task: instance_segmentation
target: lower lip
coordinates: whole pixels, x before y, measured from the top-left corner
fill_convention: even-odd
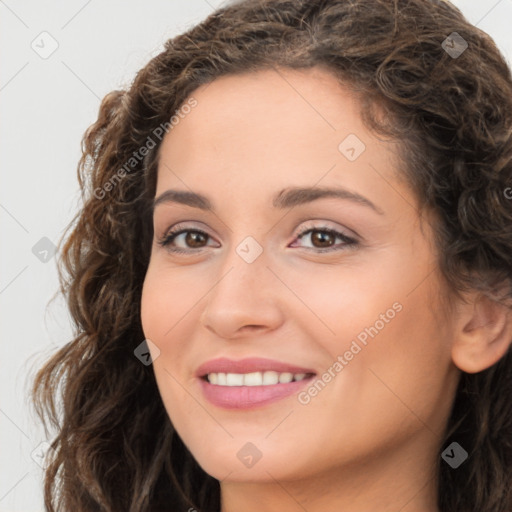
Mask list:
[[[227,409],[249,409],[266,405],[276,402],[297,393],[303,387],[311,381],[313,377],[309,377],[299,381],[293,381],[289,383],[282,383],[273,385],[261,386],[224,386],[214,385],[203,379],[200,379],[200,384],[204,395],[208,401],[217,406]]]

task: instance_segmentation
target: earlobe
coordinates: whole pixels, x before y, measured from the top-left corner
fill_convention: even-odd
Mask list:
[[[506,353],[512,342],[512,309],[481,294],[477,294],[472,300],[458,308],[459,317],[452,345],[452,359],[455,365],[461,370],[468,373],[475,373],[485,370],[499,361]]]

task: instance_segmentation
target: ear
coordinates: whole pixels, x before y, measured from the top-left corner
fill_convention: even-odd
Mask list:
[[[452,346],[452,359],[455,365],[461,370],[468,373],[475,373],[485,370],[500,360],[508,350],[512,342],[512,309],[508,306],[499,303],[480,293],[475,293],[468,297],[466,303],[457,305],[458,317],[456,325],[456,330]]]

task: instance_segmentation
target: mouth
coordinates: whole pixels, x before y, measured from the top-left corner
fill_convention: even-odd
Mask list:
[[[316,374],[313,370],[268,359],[254,358],[235,361],[222,358],[207,362],[199,367],[196,374],[199,380],[204,397],[215,406],[227,409],[250,409],[264,406],[294,395],[314,378]]]

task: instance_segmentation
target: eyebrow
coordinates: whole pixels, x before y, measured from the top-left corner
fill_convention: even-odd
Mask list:
[[[274,196],[272,204],[274,208],[282,209],[289,208],[308,203],[323,198],[337,198],[351,201],[370,208],[381,215],[385,212],[368,199],[361,195],[343,188],[325,188],[313,187],[307,188],[293,187],[282,190]],[[153,211],[159,204],[166,203],[177,203],[205,210],[209,210],[213,211],[212,202],[205,196],[198,193],[187,191],[169,189],[160,194],[153,202]]]

